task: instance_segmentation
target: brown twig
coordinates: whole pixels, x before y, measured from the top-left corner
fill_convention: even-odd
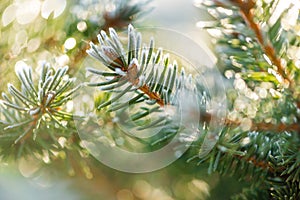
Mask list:
[[[147,95],[148,95],[150,99],[156,100],[156,103],[160,105],[160,106],[164,106],[164,102],[157,93],[151,92],[148,86],[146,85],[142,85],[144,86],[139,87],[139,91],[140,90],[143,92]]]
[[[127,77],[128,81],[132,83],[133,85],[138,86],[140,81],[138,75],[138,73],[137,64],[133,62],[133,63],[130,64],[127,70],[127,74],[126,79]],[[155,102],[161,106],[164,106],[164,101],[160,96],[158,93],[151,91],[148,85],[145,84],[137,88],[147,95],[150,99],[155,100],[157,101]]]
[[[279,132],[290,131],[299,131],[300,129],[300,125],[298,123],[288,124],[280,123],[275,125],[270,123],[257,123],[252,126],[252,130],[267,131],[275,131]]]
[[[300,131],[300,124],[296,123],[290,124],[279,123],[277,124],[267,123],[263,122],[257,123],[252,122],[252,124],[250,130],[251,131],[273,131],[277,132],[292,131]],[[228,119],[226,119],[225,124],[231,126],[240,126],[241,124],[240,122],[236,122]]]
[[[260,168],[261,169],[269,171],[269,172],[274,173],[277,171],[274,167],[270,166],[270,164],[268,162],[260,160],[260,161],[254,156],[248,157],[242,156],[236,155],[238,156],[234,156],[237,158],[243,160],[248,163],[250,163],[256,167]]]
[[[275,124],[262,122],[256,123],[252,121],[252,125],[251,126],[250,131],[272,131],[280,133],[281,132],[287,131],[291,131],[300,132],[300,124],[296,123],[290,124],[281,123]],[[217,116],[213,116],[209,113],[201,113],[200,120],[201,123],[207,123],[209,124],[212,119],[213,118]],[[227,118],[227,119],[224,120],[224,125],[232,127],[237,127],[241,125],[241,122],[231,120]]]

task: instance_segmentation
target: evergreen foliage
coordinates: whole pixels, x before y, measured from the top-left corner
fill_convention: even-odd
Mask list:
[[[144,142],[153,145],[168,141],[175,135],[187,128],[179,125],[180,113],[185,112],[184,117],[188,117],[192,110],[196,113],[201,107],[205,106],[208,97],[203,95],[201,90],[204,86],[191,75],[186,75],[184,68],[178,66],[176,62],[171,63],[169,54],[164,54],[161,48],[156,51],[154,45],[154,39],[150,40],[149,46],[142,45],[141,34],[135,31],[133,27],[129,24],[128,29],[128,44],[125,49],[117,34],[114,29],[109,29],[110,37],[103,31],[98,35],[99,45],[91,44],[88,54],[97,59],[108,68],[111,72],[92,68],[87,68],[88,72],[101,77],[100,82],[89,82],[88,86],[95,87],[99,87],[101,91],[108,93],[111,98],[98,100],[102,103],[97,106],[98,111],[108,106],[110,107],[103,112],[119,112],[116,117],[120,116],[124,119],[128,118],[132,120],[130,129],[138,131],[142,131],[147,129],[151,132],[158,128],[161,128],[160,133]],[[183,98],[191,97],[198,105],[192,105],[188,108],[182,108]],[[122,117],[128,108],[135,111],[130,116]],[[173,114],[170,114],[170,110],[173,110]],[[192,137],[193,133],[187,133]],[[202,98],[202,103],[199,102]],[[195,106],[200,108],[194,108]]]
[[[72,138],[76,130],[73,124],[73,117],[70,111],[66,111],[66,105],[71,99],[80,86],[74,87],[73,84],[74,80],[67,75],[68,66],[56,70],[47,63],[43,63],[38,77],[35,81],[32,72],[32,68],[23,62],[16,66],[15,72],[20,82],[20,89],[11,84],[8,84],[8,93],[2,93],[1,108],[1,126],[3,130],[1,133],[1,158],[8,158],[12,156],[17,159],[27,155],[34,155],[39,158],[49,161],[52,157],[57,157],[61,151],[65,148],[65,143]]]
[[[232,80],[236,91],[229,91],[229,96],[232,100],[230,112],[226,123],[228,127],[220,137],[216,150],[206,157],[211,166],[209,170],[216,170],[226,174],[230,172],[237,174],[244,179],[251,180],[251,189],[235,198],[240,199],[251,199],[256,198],[273,199],[299,199],[299,189],[300,166],[299,157],[299,98],[298,93],[299,83],[298,72],[298,59],[292,53],[299,45],[299,34],[296,30],[299,25],[299,18],[296,9],[296,5],[291,4],[282,11],[278,11],[282,5],[276,0],[270,2],[249,0],[245,1],[234,0],[226,1],[204,1],[197,6],[205,6],[216,21],[210,22],[202,22],[201,26],[207,29],[216,40],[216,52],[219,57],[219,65],[226,77]],[[289,20],[294,20],[293,26]],[[240,155],[234,152],[239,151]]]
[[[162,48],[154,48],[154,38],[147,44],[143,44],[142,37],[130,24],[148,2],[134,4],[130,1],[114,1],[112,5],[117,5],[113,12],[103,11],[99,21],[87,20],[88,30],[80,33],[74,31],[74,27],[82,18],[74,15],[75,20],[64,28],[67,36],[91,41],[89,45],[82,43],[72,50],[64,49],[71,59],[69,66],[75,70],[87,53],[101,63],[105,68],[92,67],[85,69],[91,76],[85,86],[101,89],[95,98],[94,112],[104,120],[103,126],[115,120],[132,120],[128,128],[138,132],[159,130],[159,134],[143,139],[130,135],[115,127],[107,132],[118,146],[117,136],[123,136],[128,149],[138,149],[132,139],[144,145],[142,151],[155,150],[167,143],[179,132],[178,142],[182,145],[193,143],[186,154],[189,158],[186,165],[208,166],[208,174],[219,173],[225,176],[230,175],[249,185],[239,194],[232,195],[232,199],[300,199],[300,125],[299,121],[300,99],[300,58],[299,54],[300,40],[299,3],[291,3],[282,10],[280,0],[204,0],[196,5],[207,10],[214,20],[197,24],[209,32],[214,39],[215,52],[218,57],[217,66],[233,87],[227,90],[228,108],[226,119],[220,119],[224,128],[218,131],[208,125],[211,120],[220,117],[208,111],[207,107],[211,99],[208,86],[204,84],[198,76],[191,75],[185,67],[178,65],[173,57],[163,52]],[[33,156],[47,164],[59,158],[64,159],[73,153],[79,155],[78,159],[83,159],[88,156],[77,134],[72,109],[68,108],[79,89],[85,85],[74,86],[75,79],[68,76],[68,67],[55,67],[45,62],[33,69],[22,61],[14,69],[19,80],[18,84],[8,84],[7,92],[3,92],[0,104],[0,159],[5,162],[11,158],[17,159]],[[128,38],[124,41],[117,35],[117,30],[128,26]],[[47,49],[63,42],[47,36]],[[208,138],[214,141],[208,151],[202,152]],[[192,128],[180,123],[183,117],[186,121],[192,121]],[[209,131],[217,131],[212,139],[209,135]],[[84,166],[83,171],[90,173],[89,168]],[[186,98],[196,104],[188,104]],[[132,109],[132,113],[128,114],[127,109]],[[123,117],[118,119],[109,116]]]

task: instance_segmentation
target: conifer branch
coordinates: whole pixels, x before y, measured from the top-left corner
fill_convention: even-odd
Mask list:
[[[236,155],[235,158],[238,159],[244,160],[246,162],[253,165],[258,168],[263,169],[261,170],[265,170],[271,173],[275,173],[276,171],[276,169],[272,168],[274,167],[270,165],[267,161],[261,160],[257,160],[256,156],[247,157],[239,155]]]
[[[274,197],[295,199],[299,194],[299,184],[300,164],[298,160],[299,154],[299,138],[300,130],[298,110],[300,106],[298,97],[297,86],[299,70],[296,66],[295,60],[299,58],[293,58],[285,52],[299,48],[299,40],[291,27],[283,27],[284,22],[289,15],[289,8],[283,11],[277,11],[278,5],[274,6],[272,3],[277,4],[278,0],[270,1],[240,0],[213,0],[214,3],[207,1],[201,3],[208,7],[208,12],[215,18],[217,22],[198,24],[210,30],[211,35],[217,39],[217,51],[220,55],[225,72],[233,71],[235,75],[241,75],[241,79],[245,81],[247,90],[258,94],[258,98],[253,98],[245,93],[236,85],[236,90],[241,91],[237,98],[233,94],[233,108],[239,117],[228,117],[225,121],[225,129],[229,129],[226,134],[221,134],[216,144],[219,148],[212,150],[206,158],[200,160],[209,160],[210,169],[226,174],[231,170],[235,174],[239,174],[243,177],[254,177],[252,187],[248,191],[253,192],[257,182],[266,186],[265,190],[266,198]],[[248,118],[246,125],[237,118],[242,117],[248,117],[248,112],[242,109],[248,109],[234,104],[240,103],[239,97],[259,102],[259,108],[263,108],[267,99],[274,102],[278,106],[273,106],[270,115],[274,123],[261,122],[265,112],[260,110],[255,113],[255,117]],[[266,86],[258,85],[262,82],[267,82],[278,88],[278,96],[270,91],[270,98],[259,95],[257,88],[262,88],[266,91]],[[216,117],[207,112],[200,120],[207,122]],[[279,13],[271,13],[271,11],[281,13],[273,24],[271,17]],[[266,33],[263,29],[263,23],[269,27]],[[242,195],[246,198],[252,195]],[[239,84],[237,80],[234,84]],[[261,7],[257,8],[258,3]],[[296,23],[295,27],[300,25]]]
[[[232,2],[240,8],[240,11],[245,21],[254,32],[259,43],[266,54],[277,68],[278,73],[284,78],[289,81],[290,84],[292,84],[292,80],[287,73],[279,58],[277,56],[275,52],[275,50],[271,43],[267,40],[264,39],[261,28],[254,20],[255,16],[253,14],[253,10],[255,6],[255,1],[253,0],[249,0],[245,1],[241,0],[231,0],[231,3]]]
[[[288,124],[281,123],[277,124],[267,123],[262,122],[258,123],[252,122],[252,124],[250,130],[251,131],[257,131],[262,132],[267,131],[281,133],[285,131],[292,131],[296,132],[300,131],[300,126],[298,123]],[[239,122],[232,121],[230,120],[226,120],[225,124],[226,124],[230,126],[239,126],[242,124]]]
[[[253,9],[254,9],[256,4],[254,0],[228,0],[234,5],[238,7],[241,14],[244,20],[253,31],[255,34],[256,38],[262,49],[265,53],[270,59],[273,64],[277,67],[277,70],[278,74],[288,81],[290,85],[288,85],[293,87],[293,81],[289,75],[285,68],[282,64],[280,59],[276,54],[275,50],[272,44],[268,40],[264,38],[263,33],[259,24],[254,21],[255,17],[253,13]],[[226,7],[226,5],[218,0],[213,0],[216,4],[217,5],[224,7]]]
[[[182,90],[187,87],[186,81],[192,78],[187,78],[183,69],[182,69],[181,74],[177,74],[177,63],[169,64],[169,59],[168,54],[164,56],[161,49],[154,53],[154,42],[152,39],[148,47],[144,44],[143,48],[141,48],[141,37],[140,33],[136,33],[133,27],[129,24],[128,29],[128,48],[126,52],[114,29],[110,29],[110,39],[103,30],[99,36],[98,34],[99,46],[96,46],[94,43],[90,42],[90,49],[86,52],[103,63],[108,68],[115,73],[110,73],[91,68],[86,70],[96,75],[104,75],[112,78],[108,81],[87,84],[90,86],[102,86],[101,90],[112,90],[130,83],[130,86],[126,89],[129,90],[133,87],[135,91],[141,91],[144,95],[139,99],[135,99],[135,103],[141,101],[141,99],[153,101],[161,106],[168,104],[172,105],[176,104],[178,91]],[[101,108],[110,105],[110,103],[105,103],[97,108]],[[125,91],[115,98],[116,100],[125,94]],[[124,57],[127,55],[127,59]]]
[[[8,90],[9,94],[3,93],[0,108],[4,116],[3,120],[0,124],[1,132],[0,137],[5,138],[1,142],[0,154],[8,157],[16,151],[20,151],[15,155],[17,158],[23,154],[21,147],[25,145],[27,149],[32,148],[41,151],[42,148],[47,150],[59,148],[58,146],[53,146],[44,144],[43,140],[47,140],[51,139],[56,145],[60,136],[66,136],[65,133],[59,134],[51,132],[59,127],[62,131],[60,132],[73,132],[74,127],[70,126],[74,116],[70,113],[63,111],[64,107],[63,106],[69,101],[80,86],[74,87],[72,85],[75,79],[69,78],[67,75],[68,67],[66,66],[55,71],[48,63],[43,63],[39,78],[36,84],[32,74],[32,68],[24,64],[16,67],[16,73],[21,83],[21,88],[20,90],[11,84],[8,84]],[[3,149],[6,145],[9,149]],[[35,142],[35,146],[31,144]],[[69,127],[70,130],[66,131]]]
[[[282,133],[286,131],[291,132],[300,132],[300,124],[297,123],[287,124],[280,122],[282,123],[275,124],[262,122],[256,123],[253,120],[252,122],[250,130],[250,131],[254,131],[263,132],[268,131],[273,132]],[[213,116],[209,113],[202,113],[200,117],[201,123],[207,123],[209,124],[212,118],[216,118],[216,116]],[[235,121],[233,121],[227,118],[226,120],[225,118],[224,125],[226,126],[233,127],[231,128],[237,127],[241,125],[241,122]]]
[[[156,101],[156,103],[160,105],[160,106],[164,106],[164,100],[160,98],[160,97],[157,93],[153,92],[152,93],[147,85],[142,85],[144,86],[139,87],[139,91],[140,90],[145,93],[145,94],[149,96],[149,98]]]
[[[208,98],[203,90],[205,89],[201,82],[191,75],[186,75],[183,66],[178,73],[178,67],[176,61],[170,64],[170,59],[168,54],[164,55],[162,48],[154,49],[154,39],[151,38],[148,46],[142,43],[142,37],[140,33],[135,31],[132,25],[128,25],[128,39],[125,46],[122,42],[113,28],[109,28],[109,37],[103,30],[98,36],[99,45],[90,42],[90,49],[86,52],[94,58],[102,63],[109,71],[92,68],[87,68],[87,72],[91,75],[91,82],[87,83],[88,86],[97,87],[105,93],[109,93],[111,97],[96,104],[97,110],[111,112],[122,113],[127,116],[126,109],[134,110],[135,113],[127,117],[131,122],[127,124],[134,130],[140,131],[162,128],[159,133],[148,138],[143,141],[139,140],[138,142],[151,144],[155,148],[159,145],[172,139],[175,134],[179,131],[188,129],[178,122],[180,114],[187,116],[186,118],[192,118],[194,111],[197,119],[197,111],[191,109],[201,109],[200,107],[207,103]],[[183,112],[180,107],[183,102],[186,106],[187,111]],[[186,97],[191,97],[187,101]],[[202,124],[198,126],[202,128]]]
[[[227,5],[224,1],[214,0],[215,6],[225,7],[223,8],[231,9],[230,6],[235,6],[238,10],[243,20],[253,32],[256,40],[260,46],[263,52],[269,58],[273,65],[277,67],[276,74],[275,76],[279,75],[289,83],[288,86],[292,93],[294,92],[297,93],[295,89],[295,81],[291,77],[289,73],[285,68],[282,63],[280,57],[277,55],[274,47],[270,41],[270,38],[266,38],[259,23],[255,22],[255,14],[254,10],[257,3],[253,0],[241,1],[243,0],[231,0],[227,1]],[[280,124],[260,123],[256,123],[252,122],[251,130],[264,131],[273,131],[277,132],[290,131],[294,131],[299,132],[299,126],[297,122],[290,124],[278,123]],[[297,96],[294,100],[298,108],[300,108],[300,104]],[[226,124],[231,124],[238,125],[239,123],[228,120]],[[260,67],[260,71],[266,71],[266,69]],[[249,73],[246,74],[249,76]]]

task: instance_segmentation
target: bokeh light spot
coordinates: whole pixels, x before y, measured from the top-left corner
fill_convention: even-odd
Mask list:
[[[133,195],[131,191],[126,189],[124,189],[117,192],[117,200],[132,200],[134,199]]]
[[[67,4],[66,1],[67,0],[47,0],[43,2],[41,9],[41,14],[43,18],[48,19],[51,13],[53,13],[53,18],[56,18],[62,14],[65,9]]]
[[[27,41],[28,38],[26,30],[23,30],[19,31],[16,35],[15,39],[15,43],[19,45],[17,46],[24,46]]]
[[[18,167],[21,174],[25,177],[30,177],[36,172],[37,172],[41,165],[41,162],[36,159],[32,157],[28,157],[27,159],[23,158],[21,158],[18,164]]]
[[[85,21],[80,21],[77,25],[77,27],[78,31],[83,32],[87,29],[87,25]]]
[[[138,182],[137,180],[133,186],[133,189],[132,189],[135,196],[137,196],[139,198],[144,199],[148,198],[151,194],[152,190],[152,186],[147,182],[143,180],[138,180]]]
[[[17,6],[16,6],[13,4],[12,4],[8,6],[4,11],[2,15],[2,23],[4,27],[11,23],[14,19],[15,21],[16,9],[17,11]]]
[[[40,1],[36,0],[30,0],[23,2],[19,4],[18,3],[18,8],[16,12],[16,18],[18,23],[21,24],[26,24],[30,23],[39,15],[40,9],[41,4]]]
[[[73,49],[76,45],[76,41],[75,38],[71,38],[73,37],[69,38],[65,41],[64,45],[65,49],[69,50]]]
[[[39,47],[41,43],[41,39],[38,37],[36,38],[34,38],[28,41],[27,47],[27,51],[30,52],[32,52],[36,51]]]

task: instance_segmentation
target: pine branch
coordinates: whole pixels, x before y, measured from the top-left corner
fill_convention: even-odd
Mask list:
[[[250,131],[255,131],[262,132],[267,131],[279,133],[282,133],[286,131],[289,132],[299,132],[300,130],[300,125],[297,123],[287,124],[280,122],[282,123],[275,124],[262,122],[258,123],[256,123],[253,121],[252,120]],[[217,117],[218,116],[213,116],[209,113],[207,112],[200,115],[200,122],[203,123],[209,124],[212,118],[216,119]],[[227,126],[234,128],[241,126],[241,122],[237,121],[234,121],[227,118],[227,119],[224,120],[224,125]]]
[[[300,130],[300,126],[298,123],[288,124],[281,123],[277,124],[267,123],[262,122],[260,123],[255,123],[253,121],[250,130],[251,131],[257,131],[261,132],[268,131],[279,133],[282,133],[286,131],[291,132],[299,132]],[[224,123],[227,125],[232,126],[240,126],[241,124],[240,122],[230,121],[232,120],[228,120]]]
[[[139,91],[140,90],[144,93],[149,96],[149,98],[156,101],[156,103],[160,105],[160,106],[164,106],[164,100],[162,99],[161,98],[157,93],[151,92],[149,87],[146,85],[142,85],[144,86],[139,87]]]
[[[298,194],[300,167],[299,159],[295,158],[299,156],[299,135],[300,131],[299,120],[299,102],[297,88],[299,70],[296,66],[295,59],[286,53],[291,46],[299,48],[299,40],[294,32],[286,30],[283,26],[282,21],[289,9],[283,11],[275,22],[271,22],[270,17],[274,14],[270,12],[276,8],[269,2],[249,0],[248,1],[234,0],[223,1],[213,0],[214,4],[204,0],[204,5],[208,7],[208,11],[217,21],[199,24],[209,29],[212,36],[216,38],[219,56],[227,78],[234,77],[235,93],[229,98],[233,101],[231,105],[233,110],[225,121],[225,130],[229,129],[226,134],[221,134],[214,149],[205,158],[200,158],[200,162],[208,161],[210,171],[216,171],[227,174],[231,171],[245,179],[252,177],[250,192],[254,192],[260,185],[265,185],[265,190],[271,199],[271,195],[281,198],[289,198],[294,199]],[[201,120],[209,122],[213,116],[209,112]],[[247,109],[253,110],[252,103],[255,107],[255,115],[251,111],[249,117]],[[264,106],[271,100],[272,104],[267,110]],[[272,121],[268,123],[264,122],[266,115]],[[261,88],[265,91],[265,95],[258,94]],[[261,83],[268,83],[270,89],[261,85]],[[242,123],[242,119],[248,120],[246,124]],[[282,185],[289,185],[287,188]],[[240,106],[241,102],[245,106]],[[279,1],[270,1],[274,3]]]
[[[187,87],[183,80],[188,79],[185,74],[183,69],[180,76],[177,75],[177,64],[170,65],[168,55],[164,56],[161,49],[154,53],[154,43],[151,39],[149,47],[145,46],[141,49],[141,35],[135,32],[131,24],[128,29],[128,47],[127,60],[125,57],[126,53],[114,29],[110,29],[110,39],[103,30],[98,37],[100,46],[96,46],[94,43],[90,43],[90,48],[87,52],[93,57],[99,60],[108,68],[114,72],[110,74],[107,72],[88,68],[87,70],[92,73],[98,75],[106,75],[111,77],[109,81],[89,84],[91,86],[102,86],[101,90],[112,90],[130,83],[127,90],[130,90],[132,86],[135,91],[139,91],[146,95],[140,97],[145,100],[151,100],[157,103],[158,105],[163,106],[167,104],[173,105],[176,101],[176,95],[178,95],[178,91]],[[115,101],[126,93],[125,91],[115,98]],[[110,103],[106,103],[102,106],[98,107],[98,108],[110,105]]]
[[[295,200],[300,198],[300,189],[299,185],[300,183],[295,183],[291,182],[293,183],[282,184],[284,185],[274,188],[273,188],[270,190],[272,198],[274,199],[283,200],[288,198],[291,199]]]
[[[39,80],[35,81],[32,76],[32,68],[24,64],[21,66],[16,66],[16,73],[21,83],[21,91],[11,84],[8,84],[8,90],[9,94],[2,93],[1,108],[3,116],[0,126],[2,130],[0,136],[2,139],[0,153],[3,157],[10,157],[13,153],[16,158],[31,152],[29,150],[41,152],[44,150],[50,151],[51,150],[56,151],[60,149],[58,141],[59,137],[68,137],[73,134],[75,128],[72,126],[73,114],[63,111],[65,105],[69,101],[80,86],[73,88],[73,83],[75,79],[70,78],[66,75],[68,67],[59,68],[56,72],[49,64],[44,63],[41,70]],[[59,132],[53,131],[60,128]]]
[[[242,132],[236,129],[231,129],[227,127],[222,132],[214,148],[208,155],[201,157],[198,164],[200,164],[206,161],[209,162],[208,172],[211,173],[217,171],[223,174],[227,174],[231,171],[231,175],[238,175],[242,179],[247,179],[251,178],[255,180],[260,179],[259,182],[263,182],[267,179],[275,181],[279,179],[287,182],[294,178],[294,182],[299,180],[299,176],[294,174],[299,173],[300,169],[299,168],[300,164],[295,157],[299,156],[299,146],[295,140],[294,142],[294,136],[289,134],[273,135],[272,132],[265,132],[263,135],[262,132]],[[189,161],[200,157],[196,156],[191,158]],[[295,144],[292,146],[286,145],[288,144]],[[255,181],[252,183],[256,184]]]
[[[207,91],[200,81],[197,81],[197,76],[186,75],[183,66],[180,70],[175,60],[172,65],[168,53],[165,56],[161,48],[155,49],[154,44],[154,39],[150,39],[149,45],[142,44],[142,38],[141,34],[135,31],[133,27],[129,24],[127,45],[123,45],[114,29],[109,29],[109,37],[103,30],[98,36],[99,45],[90,42],[90,48],[87,53],[103,64],[108,71],[92,68],[87,68],[87,72],[91,74],[91,82],[86,85],[93,87],[99,87],[101,92],[111,94],[110,98],[95,104],[99,113],[110,112],[118,113],[122,116],[128,116],[124,123],[131,127],[138,132],[149,131],[160,128],[160,132],[142,141],[137,141],[146,144],[151,144],[149,148],[156,148],[160,145],[172,139],[174,135],[188,129],[179,121],[182,114],[186,121],[189,117],[192,125],[196,121],[193,117],[198,118],[197,110],[205,110],[205,106],[209,98],[203,89]],[[130,115],[126,113],[126,109],[135,111]],[[186,105],[183,112],[181,106],[182,104]],[[199,129],[203,129],[204,124],[200,124]],[[190,134],[192,135],[197,130],[193,130]],[[115,130],[116,133],[120,131]]]
[[[277,68],[279,74],[284,78],[292,85],[293,81],[287,73],[284,66],[283,66],[279,57],[278,58],[275,52],[276,52],[273,46],[269,41],[264,39],[261,28],[258,24],[253,21],[255,17],[252,10],[254,9],[256,4],[254,0],[249,0],[245,1],[239,0],[230,0],[234,5],[238,6],[243,17],[245,21],[248,25],[254,32],[258,41],[265,53],[270,59],[272,62]]]
[[[285,67],[283,66],[279,57],[277,57],[276,52],[273,46],[269,41],[264,38],[260,25],[254,21],[255,17],[253,13],[253,9],[255,9],[256,4],[254,0],[249,0],[245,1],[241,0],[229,0],[233,5],[238,7],[241,14],[244,20],[253,31],[255,34],[257,40],[261,47],[265,53],[270,59],[273,64],[277,67],[278,74],[288,81],[288,83],[293,84],[293,80],[290,77],[290,76],[285,69]],[[216,5],[227,8],[229,6],[223,3],[218,0],[212,0],[214,1]]]
[[[259,168],[263,170],[269,171],[271,173],[275,173],[276,171],[267,161],[261,160],[257,160],[257,158],[255,156],[247,157],[242,156],[238,155],[234,157],[237,159],[239,159],[243,160],[248,163],[253,165],[257,168]]]
[[[254,81],[271,81],[276,85],[283,83],[278,76],[284,77],[289,83],[289,90],[285,89],[285,95],[293,94],[285,101],[294,101],[298,108],[300,104],[298,103],[297,94],[295,87],[295,81],[291,79],[292,74],[289,74],[288,69],[284,70],[282,64],[281,59],[276,54],[275,49],[270,41],[277,43],[282,43],[281,36],[282,37],[286,37],[283,30],[280,33],[280,17],[277,21],[270,29],[268,34],[270,38],[267,38],[267,34],[264,34],[260,25],[262,22],[259,23],[254,21],[256,16],[255,17],[256,2],[251,0],[247,1],[232,0],[226,1],[221,1],[215,0],[215,6],[219,6],[233,11],[229,16],[224,15],[221,9],[219,13],[211,12],[217,18],[230,20],[226,17],[231,17],[235,19],[227,23],[232,23],[232,27],[227,28],[226,24],[221,25],[224,29],[224,36],[231,39],[236,44],[228,45],[231,49],[221,53],[227,55],[232,61],[231,65],[242,65],[238,67],[243,67],[248,70],[242,76],[243,79],[250,83]],[[280,123],[272,125],[271,123],[256,123],[252,119],[252,126],[250,130],[273,131],[277,132],[290,131],[299,131],[298,122]],[[264,65],[260,64],[262,62],[260,57],[262,57],[253,45],[249,46],[246,44],[252,41],[252,37],[256,40],[262,50],[261,54],[266,54],[270,59],[273,65],[277,65],[277,72],[271,70]],[[246,23],[248,28],[253,31],[254,35],[244,32],[238,28],[240,20],[238,15],[237,17],[234,12],[240,13],[242,20]],[[241,123],[227,120],[227,124],[233,124],[237,126]],[[226,45],[228,40],[224,40],[224,44],[220,38],[219,40],[220,45]],[[249,55],[249,54],[257,59],[248,59]],[[282,44],[278,46],[283,48],[286,47]],[[259,65],[259,70],[254,66]],[[288,58],[283,57],[282,59],[287,60]],[[260,72],[252,72],[257,70]],[[227,35],[226,31],[230,32]],[[276,37],[275,39],[270,37]],[[277,46],[277,52],[279,51]],[[273,75],[275,79],[272,78]]]
[[[274,47],[268,38],[265,38],[262,29],[259,24],[254,21],[255,17],[254,13],[253,9],[254,10],[256,6],[256,2],[253,0],[241,1],[243,0],[228,0],[235,6],[237,6],[244,20],[253,31],[255,34],[257,40],[265,54],[266,54],[272,63],[272,64],[276,66],[276,70],[278,74],[279,75],[285,79],[285,82],[292,91],[292,92],[297,93],[296,88],[297,86],[295,82],[292,78],[294,75],[290,74],[288,70],[287,70],[285,66],[283,66],[281,59],[276,53],[276,51]],[[228,8],[228,7],[229,6],[222,2],[217,0],[213,0],[217,6]],[[296,101],[298,108],[299,108],[299,99],[298,95]]]

